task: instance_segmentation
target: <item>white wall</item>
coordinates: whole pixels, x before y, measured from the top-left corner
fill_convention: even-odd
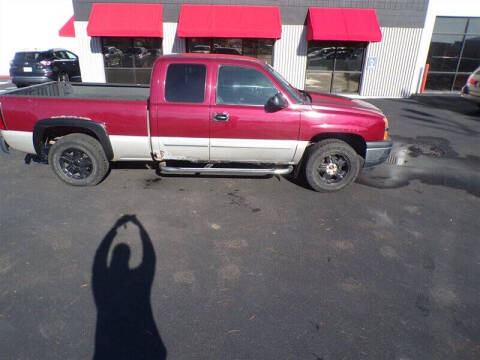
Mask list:
[[[360,94],[363,97],[381,97],[396,98],[407,97],[411,94],[410,89],[414,75],[415,64],[417,59],[422,31],[420,28],[386,28],[381,28],[382,34],[382,42],[370,43],[367,49]],[[368,68],[368,58],[376,58],[376,66]]]
[[[162,44],[163,54],[167,55],[177,53],[182,53],[186,51],[185,39],[176,37],[177,23],[171,23],[163,22],[163,37]]]
[[[19,50],[34,48],[45,49],[57,47],[58,48],[65,48],[77,53],[77,43],[75,38],[65,37],[60,37],[58,33],[61,27],[70,19],[73,14],[73,6],[71,0],[50,0],[46,1],[36,0],[0,0],[0,76],[9,75],[9,64],[13,57],[15,52]]]
[[[91,37],[87,35],[87,29],[88,21],[75,21],[74,24],[78,49],[77,55],[79,56],[81,74],[83,82],[92,82],[105,83],[105,76],[103,56],[102,52],[101,39],[98,37]]]
[[[308,44],[306,38],[306,28],[302,25],[282,25],[282,36],[280,40],[275,41],[273,59],[273,67],[280,73],[294,86],[300,89],[304,89],[307,57],[307,50]]]
[[[475,17],[480,17],[480,0],[430,0],[428,6],[425,24],[422,35],[418,57],[415,67],[414,78],[411,87],[411,92],[415,93],[419,92],[421,85],[421,80],[426,62],[436,17],[441,16]]]

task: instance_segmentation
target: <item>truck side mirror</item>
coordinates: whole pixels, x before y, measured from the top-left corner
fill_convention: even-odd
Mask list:
[[[269,101],[265,104],[265,111],[268,112],[275,112],[287,107],[288,103],[286,99],[282,93],[279,92],[267,100]]]

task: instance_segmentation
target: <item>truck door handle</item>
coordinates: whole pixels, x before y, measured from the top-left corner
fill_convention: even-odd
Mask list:
[[[213,116],[213,120],[217,122],[227,122],[229,119],[229,114],[227,113],[215,113]]]

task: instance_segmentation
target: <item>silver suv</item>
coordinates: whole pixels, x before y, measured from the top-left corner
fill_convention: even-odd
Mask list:
[[[469,76],[465,85],[462,89],[461,93],[463,97],[470,100],[476,102],[480,107],[480,67],[479,67]]]

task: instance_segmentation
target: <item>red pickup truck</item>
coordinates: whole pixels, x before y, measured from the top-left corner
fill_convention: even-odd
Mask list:
[[[55,82],[14,90],[0,95],[0,142],[3,148],[9,147],[38,156],[48,162],[58,177],[71,185],[96,185],[105,177],[112,161],[155,161],[162,173],[221,174],[287,174],[293,171],[296,176],[303,171],[310,186],[317,191],[336,191],[353,182],[362,167],[378,165],[388,157],[393,144],[388,137],[388,121],[379,109],[365,102],[341,97],[302,91],[293,87],[268,65],[257,59],[232,55],[194,54],[181,54],[159,57],[153,68],[150,87],[86,83],[82,84]]]

